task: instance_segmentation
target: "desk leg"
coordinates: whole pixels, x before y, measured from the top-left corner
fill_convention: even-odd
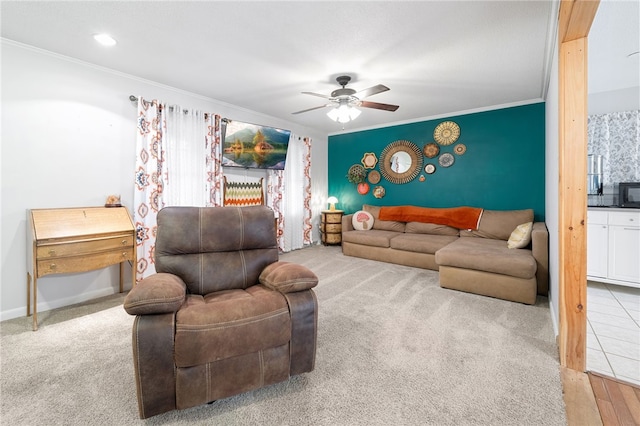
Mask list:
[[[134,245],[133,257],[132,255],[132,260],[130,263],[132,271],[132,289],[137,283],[137,254],[135,246]]]
[[[123,291],[123,287],[124,269],[124,263],[126,262],[121,262],[119,265],[119,292],[122,293]]]
[[[37,331],[38,329],[37,314],[37,279],[35,275],[33,278],[33,331]]]
[[[30,310],[31,306],[31,297],[30,293],[31,289],[31,275],[28,271],[27,274],[27,316],[30,316],[31,314]]]

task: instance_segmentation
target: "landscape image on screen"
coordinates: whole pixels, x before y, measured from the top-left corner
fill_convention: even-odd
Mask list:
[[[277,169],[283,170],[285,166],[288,144],[291,131],[235,121],[229,121],[226,125],[223,148],[223,166],[250,168]]]

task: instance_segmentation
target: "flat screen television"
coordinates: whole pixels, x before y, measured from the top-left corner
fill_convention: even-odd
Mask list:
[[[291,131],[236,121],[227,120],[223,135],[223,166],[232,167],[284,170],[287,152]]]

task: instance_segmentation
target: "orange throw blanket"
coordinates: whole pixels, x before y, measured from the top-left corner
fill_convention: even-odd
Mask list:
[[[379,220],[385,220],[405,222],[416,222],[431,223],[450,226],[460,229],[468,229],[477,230],[483,210],[484,209],[464,206],[451,208],[431,208],[412,206],[393,206],[391,207],[380,207]]]

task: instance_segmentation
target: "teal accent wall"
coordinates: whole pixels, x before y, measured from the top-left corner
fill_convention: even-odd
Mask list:
[[[545,104],[540,103],[457,116],[332,136],[328,140],[328,195],[338,197],[339,203],[335,206],[348,214],[358,210],[365,204],[385,206],[402,205],[412,205],[430,207],[474,206],[491,210],[534,209],[536,220],[543,221],[545,209]],[[423,170],[414,180],[405,184],[393,184],[383,177],[377,185],[370,184],[369,194],[361,195],[357,192],[356,185],[348,182],[346,175],[351,165],[361,163],[364,153],[373,152],[379,160],[382,151],[388,144],[398,140],[407,140],[416,144],[420,149],[427,143],[434,142],[433,131],[440,122],[452,120],[460,126],[460,138],[453,144],[440,147],[440,154],[447,152],[453,153],[453,147],[458,143],[466,144],[467,151],[461,156],[454,154],[455,163],[447,169],[438,165],[437,158],[430,159],[423,157]],[[385,187],[386,195],[380,199],[373,197],[373,188],[379,185]],[[436,164],[436,172],[430,175],[424,172],[424,164],[429,162]],[[422,182],[418,179],[421,175],[426,179]],[[375,170],[381,170],[377,164]]]

